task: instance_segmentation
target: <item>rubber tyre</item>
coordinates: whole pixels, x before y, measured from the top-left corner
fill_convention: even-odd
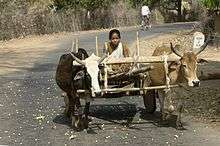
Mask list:
[[[150,90],[148,91],[147,92],[147,93],[143,95],[143,99],[145,108],[147,113],[153,114],[156,110],[156,97],[155,90]]]

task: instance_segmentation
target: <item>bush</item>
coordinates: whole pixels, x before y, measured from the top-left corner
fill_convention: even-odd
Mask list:
[[[96,9],[90,13],[91,17],[89,19],[87,16],[88,11],[85,9],[61,9],[57,10],[52,7],[49,3],[44,4],[40,3],[28,3],[22,0],[16,0],[15,3],[4,0],[0,4],[1,21],[0,22],[0,39],[2,40],[19,37],[22,37],[33,34],[46,34],[50,33],[66,31],[71,32],[83,30],[94,29],[106,28],[110,27],[123,26],[135,25],[139,23],[139,16],[138,18],[139,13],[134,9],[127,6],[127,4],[121,1],[117,3],[113,3],[112,5],[107,8],[103,7]],[[119,9],[121,13],[116,13]]]

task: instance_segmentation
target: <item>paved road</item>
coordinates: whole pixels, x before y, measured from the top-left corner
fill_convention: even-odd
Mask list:
[[[145,31],[139,30],[139,32],[137,27],[127,28],[121,29],[121,32],[122,40],[130,44],[136,41],[136,33],[138,30],[140,39],[157,36],[166,33],[168,33],[180,30],[188,29],[192,28],[193,24],[196,24],[194,23],[188,23],[184,24],[180,23],[179,25],[178,23],[176,24],[158,25],[153,27],[153,28],[148,31]],[[101,32],[97,33],[90,33],[79,35],[79,46],[88,49],[86,50],[91,50],[91,48],[95,49],[95,35],[97,35],[99,40],[99,46],[103,47],[102,46],[107,39],[108,41],[108,33],[106,32]]]
[[[0,145],[37,145],[41,146],[46,145],[56,146],[65,145],[113,145],[128,145],[132,146],[137,145],[211,145],[219,145],[220,141],[218,137],[219,133],[209,127],[209,125],[194,121],[188,116],[184,118],[186,130],[182,131],[177,131],[174,127],[174,123],[164,127],[157,124],[159,119],[157,111],[154,115],[147,115],[144,113],[142,99],[141,97],[125,97],[114,99],[98,99],[93,102],[90,110],[93,120],[90,125],[90,129],[80,132],[75,132],[70,129],[68,120],[63,115],[64,106],[63,98],[60,97],[60,91],[56,85],[54,79],[54,75],[58,58],[64,51],[64,49],[71,46],[71,42],[75,36],[71,36],[59,41],[50,40],[46,44],[56,44],[56,48],[50,52],[45,54],[34,63],[33,68],[24,68],[22,71],[1,76],[0,85]],[[140,31],[140,39],[147,37],[153,37],[161,34],[183,29],[188,29],[192,27],[192,22],[185,24],[176,24],[157,26],[153,27],[150,31]],[[106,32],[95,33],[83,33],[79,35],[80,39],[80,47],[86,48],[90,53],[94,51],[90,48],[95,48],[94,40],[94,36],[98,35],[100,45],[109,37]],[[131,28],[122,30],[123,39],[130,44],[136,39],[136,34],[137,28]],[[130,129],[123,126],[124,124],[133,118]],[[26,62],[32,62],[30,59]],[[8,56],[0,56],[7,58]]]

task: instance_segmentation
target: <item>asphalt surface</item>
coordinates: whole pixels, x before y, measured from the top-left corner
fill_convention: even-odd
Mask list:
[[[174,116],[169,125],[165,126],[158,124],[159,120],[159,113],[157,112],[153,115],[148,115],[144,112],[144,108],[142,98],[137,96],[126,97],[110,99],[97,99],[92,102],[90,112],[92,119],[88,130],[77,132],[70,128],[70,121],[62,114],[64,109],[64,102],[60,90],[55,83],[54,77],[57,63],[60,55],[64,53],[66,49],[71,47],[72,41],[76,35],[72,36],[59,42],[55,41],[49,41],[48,44],[53,43],[57,44],[55,49],[48,53],[46,53],[38,60],[34,62],[33,68],[29,68],[22,71],[1,76],[0,85],[0,145],[15,145],[38,146],[49,145],[53,146],[70,145],[84,146],[91,145],[128,145],[132,146],[137,145],[190,145],[220,145],[219,134],[213,129],[206,124],[192,120],[188,115],[183,118],[186,130],[180,131],[176,130],[174,124]],[[157,26],[148,31],[139,31],[140,39],[148,37],[154,37],[162,34],[184,29],[190,29],[194,23],[189,23],[185,24],[176,24]],[[99,39],[99,44],[102,45],[108,38],[108,32],[83,33],[79,35],[79,45],[87,50],[90,54],[94,52],[95,44],[95,36],[97,35]],[[137,28],[132,28],[128,29],[122,29],[122,37],[130,45],[135,41]],[[126,123],[130,123],[130,128],[125,127]],[[10,58],[10,54],[7,56]]]

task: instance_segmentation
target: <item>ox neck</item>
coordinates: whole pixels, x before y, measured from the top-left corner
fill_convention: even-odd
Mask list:
[[[181,65],[180,68],[178,72],[177,73],[177,81],[175,82],[180,83],[182,83],[186,81],[183,75],[184,75],[183,72],[183,67]]]
[[[172,84],[181,83],[185,81],[184,77],[183,79],[182,67],[181,67],[175,71],[169,71],[170,84]]]

